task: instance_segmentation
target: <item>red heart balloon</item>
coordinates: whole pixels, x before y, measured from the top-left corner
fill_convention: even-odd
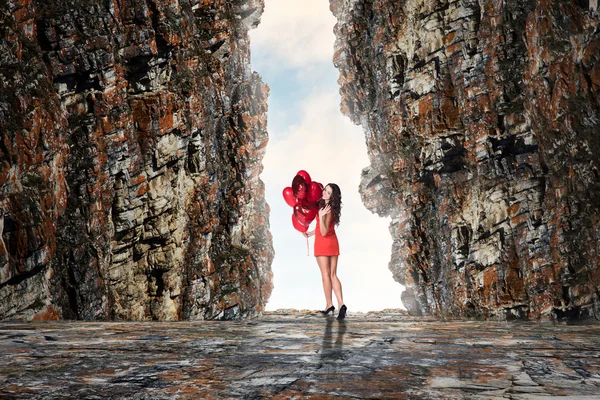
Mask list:
[[[310,175],[304,170],[300,170],[296,175],[300,176],[303,178],[307,185],[310,185],[311,181],[312,181]]]
[[[308,227],[313,220],[316,216],[318,212],[317,208],[310,207],[306,207],[301,204],[296,204],[294,207],[294,215],[299,223]]]
[[[309,203],[316,203],[321,199],[322,195],[322,186],[319,182],[312,181],[309,186],[307,195],[307,199]]]
[[[295,206],[297,202],[295,198],[293,193],[293,189],[291,187],[287,187],[283,189],[283,197],[286,202],[290,207],[294,207]]]
[[[307,209],[313,209],[318,207],[318,203],[312,203],[308,201],[309,200],[305,198],[299,201],[296,203],[302,206],[302,208],[309,210]]]
[[[293,226],[297,231],[301,232],[305,232],[308,230],[308,226],[303,225],[299,222],[294,214],[292,214],[292,222]]]
[[[307,190],[307,186],[306,182],[302,176],[298,175],[296,175],[293,180],[292,183],[292,187],[295,197],[299,200],[305,199]]]
[[[318,208],[316,207],[312,208],[311,208],[307,214],[307,217],[309,224],[314,220],[318,213]]]

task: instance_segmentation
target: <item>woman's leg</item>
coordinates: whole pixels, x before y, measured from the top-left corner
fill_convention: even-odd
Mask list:
[[[329,259],[330,283],[331,281],[332,288],[336,296],[339,308],[344,305],[342,289],[342,285],[337,276],[337,270],[338,256],[330,256]]]
[[[330,267],[330,257],[324,256],[317,256],[316,258],[322,277],[322,283],[325,296],[326,300],[326,309],[332,306],[332,287]]]

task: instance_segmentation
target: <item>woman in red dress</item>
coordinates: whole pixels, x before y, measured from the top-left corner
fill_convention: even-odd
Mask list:
[[[333,183],[329,183],[323,190],[322,197],[315,230],[303,233],[306,238],[315,235],[314,252],[322,277],[322,281],[326,302],[326,309],[320,312],[326,315],[330,312],[334,312],[335,308],[332,301],[332,289],[335,294],[340,308],[337,320],[345,319],[347,308],[344,304],[341,283],[337,276],[337,267],[339,252],[339,245],[334,226],[339,224],[341,213],[341,192],[339,186]]]

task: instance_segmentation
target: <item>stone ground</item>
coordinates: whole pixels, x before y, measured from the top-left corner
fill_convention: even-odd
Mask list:
[[[600,399],[600,324],[575,325],[526,322],[443,321],[426,318],[417,319],[393,312],[350,315],[344,322],[310,312],[280,311],[266,314],[262,319],[238,322],[207,321],[187,322],[0,322],[0,398],[13,399],[109,398],[120,399],[181,399],[270,398],[334,399],[345,398],[368,399],[482,399],[543,400],[552,399]]]

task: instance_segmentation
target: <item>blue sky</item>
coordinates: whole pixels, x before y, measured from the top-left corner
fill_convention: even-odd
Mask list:
[[[306,239],[291,226],[292,209],[283,201],[282,192],[300,169],[307,170],[313,179],[324,184],[335,182],[341,187],[344,206],[340,225],[337,229],[341,253],[338,265],[338,275],[343,285],[344,299],[350,311],[368,311],[389,308],[403,308],[399,297],[403,287],[394,281],[388,267],[392,242],[388,230],[390,220],[381,218],[371,213],[363,206],[358,192],[361,170],[369,164],[362,128],[355,126],[339,112],[338,73],[332,62],[334,39],[333,30],[335,19],[329,10],[328,0],[265,0],[265,10],[259,26],[251,32],[252,69],[258,72],[270,87],[268,119],[269,143],[263,163],[265,168],[260,178],[265,182],[267,201],[271,207],[270,224],[275,250],[275,257],[272,267],[274,275],[274,289],[266,310],[288,308],[317,310],[325,307],[320,275],[313,253],[313,240],[309,241],[310,256],[307,256]]]

